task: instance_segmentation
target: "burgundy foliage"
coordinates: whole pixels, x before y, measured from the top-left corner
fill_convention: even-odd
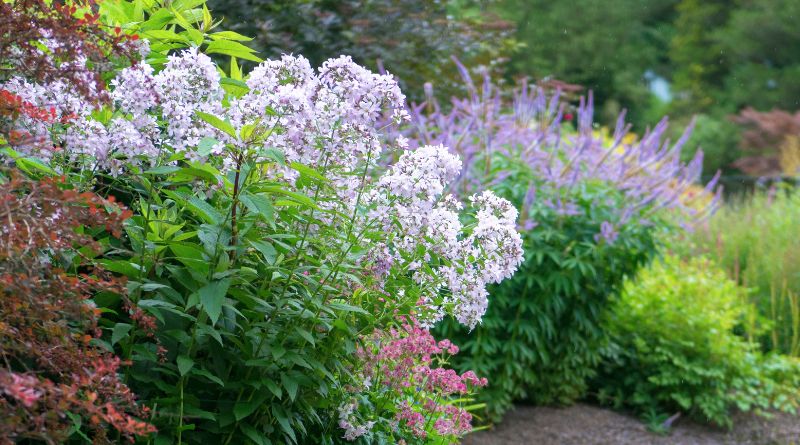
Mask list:
[[[737,115],[732,117],[733,121],[742,126],[741,148],[748,155],[734,162],[734,166],[751,176],[774,176],[782,174],[781,153],[790,137],[800,137],[800,111],[793,114],[787,111],[776,109],[766,112],[760,112],[748,107],[743,110]]]
[[[56,80],[64,80],[74,87],[82,96],[91,101],[106,99],[102,73],[111,69],[109,61],[114,58],[123,57],[131,59],[135,53],[135,46],[124,44],[130,39],[119,29],[109,29],[98,21],[97,6],[94,0],[55,0],[51,2],[44,0],[14,0],[0,2],[0,79],[18,76],[43,84]],[[5,105],[0,101],[0,109]]]
[[[153,427],[138,419],[147,415],[146,410],[136,405],[134,396],[117,374],[121,360],[97,345],[99,312],[91,302],[91,297],[99,292],[125,293],[124,283],[102,270],[91,266],[91,258],[103,252],[103,246],[90,232],[120,237],[122,222],[130,212],[92,193],[82,193],[68,189],[58,180],[31,181],[12,176],[7,183],[0,185],[0,218],[3,222],[0,232],[0,444],[11,444],[25,439],[54,443],[62,442],[69,436],[78,420],[83,426],[81,431],[99,445],[153,432]]]

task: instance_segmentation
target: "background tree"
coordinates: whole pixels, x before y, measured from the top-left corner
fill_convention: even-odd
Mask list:
[[[405,93],[415,101],[424,98],[423,85],[427,82],[435,83],[437,93],[445,97],[456,92],[460,77],[450,57],[455,56],[470,67],[483,66],[497,67],[508,57],[514,46],[510,36],[513,25],[490,13],[488,7],[496,1],[456,0],[443,1],[425,0],[236,0],[232,1],[212,0],[209,4],[216,14],[225,17],[227,27],[243,34],[256,37],[249,44],[263,58],[273,58],[285,53],[303,54],[316,67],[329,58],[343,54],[351,55],[355,61],[376,70],[385,68],[399,79]]]
[[[581,0],[573,2],[556,2],[540,0],[505,0],[496,6],[503,16],[517,23],[516,39],[524,46],[511,60],[510,71],[513,75],[528,76],[538,79],[551,76],[572,83],[580,84],[594,91],[602,122],[612,123],[622,107],[630,110],[629,118],[638,130],[643,127],[643,107],[635,105],[650,103],[650,95],[645,75],[649,71],[663,75],[666,67],[666,52],[671,34],[670,19],[675,1],[655,1],[615,0],[608,2]]]

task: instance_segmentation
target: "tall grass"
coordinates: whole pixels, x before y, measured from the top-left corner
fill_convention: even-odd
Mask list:
[[[733,200],[722,207],[705,226],[698,228],[693,235],[693,250],[712,256],[729,273],[730,277],[750,290],[746,297],[758,308],[758,317],[747,321],[745,325],[748,336],[760,339],[765,348],[800,357],[800,237],[797,232],[800,225],[800,192],[784,185],[765,190],[758,190]]]

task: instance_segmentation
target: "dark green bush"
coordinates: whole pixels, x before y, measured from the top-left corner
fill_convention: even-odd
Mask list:
[[[704,114],[696,115],[694,130],[689,141],[689,146],[703,151],[704,157],[703,174],[705,178],[710,178],[718,171],[722,171],[728,174],[738,174],[738,170],[732,165],[742,155],[739,143],[740,135],[738,126],[726,117],[721,117]],[[693,149],[683,152],[684,159],[688,161],[697,151]]]
[[[797,388],[800,383],[800,362],[783,356],[763,356],[755,345],[736,335],[733,331],[752,308],[744,302],[744,289],[740,288],[712,263],[702,258],[684,261],[670,256],[640,272],[635,280],[627,282],[620,297],[613,306],[606,325],[612,342],[606,352],[594,384],[600,401],[631,409],[638,413],[685,414],[695,419],[730,427],[732,409],[761,412],[772,409],[795,410],[799,400]]]
[[[482,323],[472,333],[451,323],[439,331],[461,344],[463,353],[455,364],[461,369],[472,369],[482,375],[491,376],[489,386],[481,392],[482,401],[486,402],[490,417],[496,420],[517,400],[527,400],[539,404],[568,404],[585,394],[587,379],[593,376],[607,338],[601,326],[602,317],[609,300],[622,284],[625,277],[631,275],[654,254],[656,248],[655,227],[633,221],[618,225],[617,237],[612,243],[599,236],[604,221],[618,222],[622,196],[613,186],[599,181],[587,181],[567,191],[544,186],[538,189],[536,198],[529,208],[531,218],[537,225],[523,234],[525,261],[515,276],[490,290],[492,298]],[[515,180],[502,182],[496,188],[496,192],[520,206],[525,198],[529,181],[536,181],[535,172],[526,166],[512,162],[499,168],[510,171]],[[576,208],[566,212],[553,203],[557,198],[575,204]]]

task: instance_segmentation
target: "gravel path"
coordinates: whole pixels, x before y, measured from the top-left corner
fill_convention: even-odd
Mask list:
[[[738,414],[734,420],[734,428],[730,431],[716,429],[680,419],[674,424],[670,436],[660,436],[649,432],[642,422],[634,418],[610,410],[587,405],[579,404],[568,408],[529,407],[521,406],[506,414],[504,421],[493,429],[476,433],[465,438],[462,445],[682,445],[800,445],[800,418],[780,413],[768,420],[749,414]]]

